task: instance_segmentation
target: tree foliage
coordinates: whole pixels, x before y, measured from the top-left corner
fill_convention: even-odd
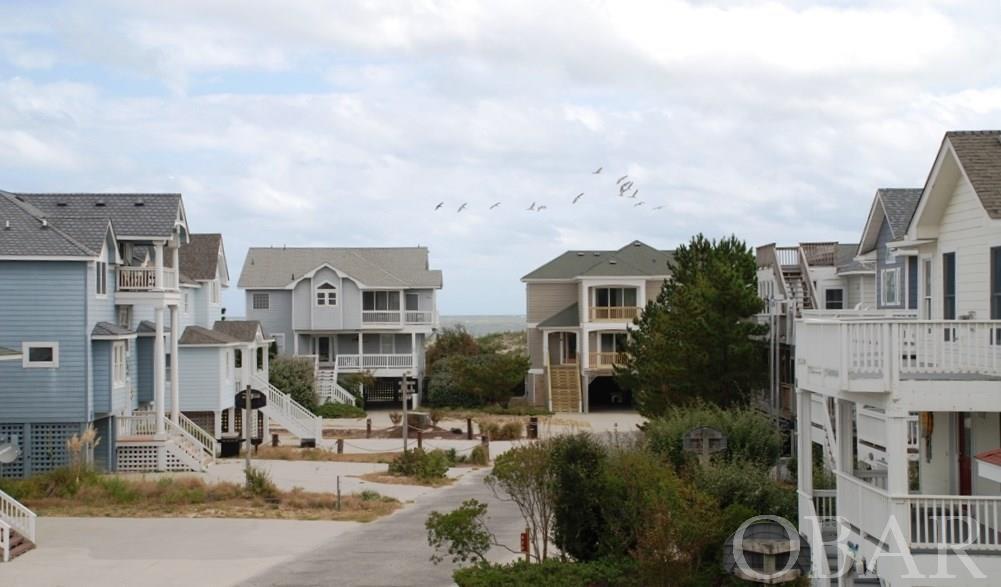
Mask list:
[[[502,493],[517,505],[528,528],[534,556],[538,560],[545,560],[548,556],[548,549],[553,516],[553,493],[552,468],[550,464],[550,451],[547,443],[543,442],[516,446],[497,457],[492,471],[485,481],[500,498]]]
[[[444,548],[453,563],[478,561],[483,562],[493,542],[493,538],[485,523],[487,505],[474,499],[470,499],[463,502],[459,508],[444,514],[433,510],[425,522],[428,545],[435,549],[430,559],[436,564],[446,559],[441,553]]]
[[[735,237],[710,241],[700,234],[677,250],[670,268],[672,273],[655,301],[651,301],[637,320],[626,347],[628,359],[616,372],[621,386],[632,390],[640,412],[649,417],[661,416],[672,404],[683,403],[694,398],[702,398],[722,406],[745,402],[754,388],[761,385],[767,372],[763,354],[753,337],[764,334],[764,327],[750,320],[762,308],[756,289],[756,263],[751,249]]]
[[[529,367],[528,358],[522,355],[498,353],[497,354],[463,355],[455,355],[439,360],[429,385],[429,401],[432,405],[458,407],[472,407],[490,404],[506,406],[522,382]]]
[[[456,356],[475,356],[481,354],[481,349],[475,338],[465,330],[462,324],[454,327],[446,327],[438,332],[433,343],[427,348],[425,356],[427,375],[433,377],[438,363],[445,358]]]
[[[287,394],[305,407],[311,409],[317,405],[317,395],[315,391],[314,370],[314,363],[310,358],[279,356],[270,362],[270,383]]]

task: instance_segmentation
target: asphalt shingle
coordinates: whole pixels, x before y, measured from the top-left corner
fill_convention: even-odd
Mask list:
[[[222,332],[192,325],[185,328],[178,342],[179,345],[222,345],[239,342],[238,340]]]
[[[126,193],[17,193],[23,200],[39,209],[49,218],[79,217],[100,217],[110,220],[119,236],[169,238],[172,234],[181,205],[181,194]]]
[[[604,276],[665,276],[670,274],[669,263],[673,258],[673,251],[664,251],[656,249],[639,241],[634,241],[615,251],[604,250],[598,251],[568,251],[524,276],[523,279],[571,279],[583,276],[597,277]]]
[[[919,203],[923,190],[919,188],[882,188],[877,191],[877,197],[881,200],[887,221],[893,238],[898,240],[903,238]]]
[[[98,322],[93,329],[91,334],[96,337],[105,336],[127,336],[135,333],[135,332],[116,324],[109,322]]]
[[[262,329],[261,323],[256,320],[225,320],[215,322],[212,329],[242,342],[252,342],[256,340],[257,332]]]
[[[0,192],[0,256],[50,256],[90,258],[97,256],[100,248],[90,248],[68,234],[58,226],[47,219],[42,211],[20,199],[15,195],[5,192]]]
[[[210,280],[216,277],[218,269],[219,252],[222,241],[222,234],[190,234],[190,241],[179,248],[179,261],[181,273],[193,280]]]
[[[578,327],[580,324],[579,316],[580,317],[578,304],[575,303],[549,317],[538,324],[538,328],[574,327]]]
[[[950,143],[961,165],[988,215],[993,219],[1001,219],[1001,129],[990,131],[951,131],[946,133],[946,138]]]
[[[240,288],[282,287],[325,264],[332,266],[368,287],[442,288],[442,271],[429,269],[428,249],[424,247],[394,248],[272,248],[256,247],[248,250],[238,284]]]

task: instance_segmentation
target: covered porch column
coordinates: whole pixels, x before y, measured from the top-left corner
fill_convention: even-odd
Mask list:
[[[165,432],[165,426],[163,420],[165,413],[165,389],[166,385],[165,376],[165,360],[164,329],[164,309],[161,305],[154,308],[154,320],[155,324],[153,357],[154,363],[154,407],[156,415],[156,436],[163,436]]]
[[[171,366],[170,365],[171,379],[171,389],[172,407],[171,418],[175,424],[179,424],[180,410],[179,383],[179,363],[178,340],[180,336],[179,313],[177,304],[169,307],[170,315]]]

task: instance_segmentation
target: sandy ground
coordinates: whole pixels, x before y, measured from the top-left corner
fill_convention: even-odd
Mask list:
[[[227,519],[127,519],[105,518],[43,518],[38,519],[39,547],[7,564],[0,563],[0,585],[7,587],[75,587],[121,585],[139,585],[154,587],[203,585],[222,586],[242,584],[251,577],[310,552],[358,524],[351,522]]]

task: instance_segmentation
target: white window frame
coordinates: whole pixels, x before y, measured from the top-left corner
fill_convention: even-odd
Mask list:
[[[54,342],[36,341],[34,342],[22,342],[22,367],[27,368],[59,368],[59,342]],[[30,361],[30,350],[34,348],[52,348],[52,361]]]
[[[886,268],[882,269],[880,277],[880,298],[882,306],[893,306],[900,305],[901,301],[900,283],[901,271],[901,267],[895,267],[891,268]],[[889,283],[888,276],[894,285],[894,299],[887,299],[887,283]]]
[[[396,352],[396,338],[395,334],[389,333],[381,333],[379,336],[379,354],[386,355],[391,355],[400,354]],[[385,346],[385,342],[388,338],[390,350],[386,353]]]
[[[405,300],[400,300],[400,292],[397,290],[367,290],[362,292],[362,307],[363,311],[374,312],[397,312],[401,311],[401,303],[405,305]],[[365,300],[368,296],[372,302],[372,308],[365,308]],[[395,298],[396,304],[396,308],[392,308],[391,301]],[[379,298],[386,302],[385,304],[379,304]]]
[[[107,297],[107,282],[108,266],[107,261],[95,261],[95,292],[97,297],[102,298]]]
[[[270,310],[270,294],[266,292],[252,293],[252,309],[257,310]],[[263,299],[263,304],[257,303]]]
[[[125,385],[127,381],[127,347],[125,341],[114,341],[112,344],[112,383],[113,387],[121,387]]]
[[[183,293],[183,297],[182,301],[183,305],[183,311],[186,315],[191,313],[191,293],[187,291]]]
[[[279,354],[285,354],[285,333],[279,333],[277,334],[273,334],[272,336],[274,340]]]
[[[828,288],[824,290],[824,302],[825,310],[832,309],[827,307],[828,301],[828,292],[832,292],[836,291],[840,292],[841,296],[841,308],[833,308],[834,309],[839,309],[844,310],[846,305],[846,301],[845,289],[839,287],[837,288]]]
[[[931,257],[925,256],[920,257],[920,281],[922,306],[921,311],[924,319],[928,320],[932,320],[932,313],[933,295],[932,291],[933,279],[933,273],[934,271]]]
[[[209,291],[210,289],[210,303],[215,304],[219,304],[221,295],[219,282],[216,280],[210,281]]]
[[[338,304],[338,286],[328,281],[323,281],[314,288],[314,304],[319,307],[336,307]],[[329,286],[327,289],[322,286]]]

